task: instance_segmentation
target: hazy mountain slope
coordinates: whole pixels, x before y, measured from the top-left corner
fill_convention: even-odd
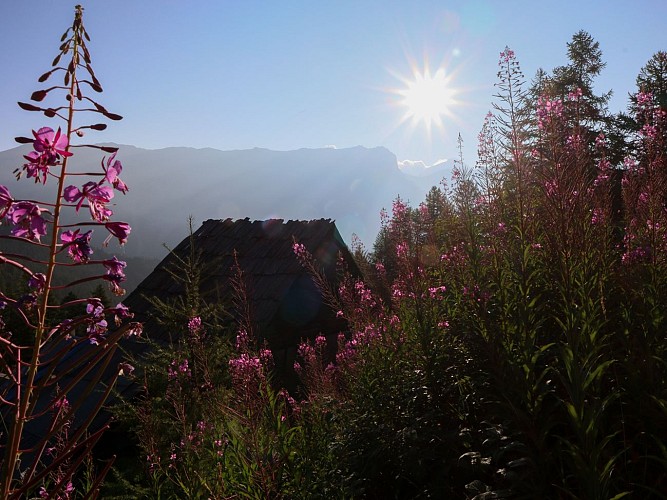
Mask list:
[[[334,218],[341,234],[348,243],[354,231],[368,246],[372,245],[379,226],[379,212],[383,207],[390,209],[392,200],[398,195],[416,204],[422,201],[428,190],[448,174],[448,164],[441,164],[412,176],[400,170],[395,156],[385,148],[303,149],[292,151],[272,151],[264,149],[225,151],[210,149],[172,148],[149,150],[121,145],[118,155],[124,167],[121,177],[131,188],[126,196],[117,194],[114,220],[126,220],[134,228],[125,249],[109,248],[116,253],[152,257],[165,255],[164,243],[173,247],[187,235],[187,218],[192,214],[196,228],[208,218],[240,218],[263,219],[273,217],[288,219]],[[6,184],[16,198],[36,197],[40,187],[24,180],[16,182],[11,171],[25,162],[21,156],[31,149],[25,146],[0,152],[0,184]],[[73,166],[86,172],[98,169],[102,154],[99,150],[82,148],[76,150]]]

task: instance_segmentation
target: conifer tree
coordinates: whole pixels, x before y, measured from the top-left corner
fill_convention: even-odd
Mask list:
[[[575,34],[567,45],[568,64],[555,68],[549,82],[549,92],[552,97],[557,97],[564,101],[569,95],[581,89],[582,96],[579,109],[579,118],[589,129],[594,137],[606,122],[608,115],[608,103],[613,91],[599,95],[595,94],[593,88],[595,78],[599,75],[606,65],[602,58],[602,52],[597,41],[586,31],[581,30]]]

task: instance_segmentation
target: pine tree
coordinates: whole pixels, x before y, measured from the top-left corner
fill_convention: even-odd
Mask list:
[[[639,91],[652,94],[655,104],[659,106],[662,110],[667,110],[667,52],[663,51],[659,51],[653,55],[641,70],[636,80],[637,87]],[[631,109],[636,111],[637,101],[635,96],[631,96]]]
[[[571,93],[576,93],[580,89],[582,94],[579,109],[579,119],[590,131],[594,137],[602,129],[608,118],[608,103],[613,91],[599,95],[595,94],[593,88],[595,78],[599,75],[606,65],[602,58],[602,52],[597,41],[586,31],[582,30],[573,35],[572,40],[567,45],[567,53],[569,61],[568,65],[556,67],[553,71],[553,75],[549,79],[548,86],[549,94],[565,101]]]

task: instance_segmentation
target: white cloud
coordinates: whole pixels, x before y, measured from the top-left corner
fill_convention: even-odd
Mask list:
[[[429,167],[421,160],[403,160],[398,162],[398,168],[402,171],[407,173],[411,171],[421,170],[425,169]]]
[[[325,145],[324,148],[327,149],[337,149],[337,146],[332,144],[328,145]]]
[[[417,176],[423,176],[443,172],[451,166],[451,160],[441,159],[430,165],[427,165],[423,160],[402,160],[397,162],[399,170],[408,175]]]

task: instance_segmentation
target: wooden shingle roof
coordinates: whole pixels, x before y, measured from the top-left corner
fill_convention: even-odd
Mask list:
[[[296,258],[293,249],[294,241],[304,245],[332,284],[336,282],[336,263],[339,253],[353,267],[353,260],[333,221],[325,219],[303,221],[275,219],[260,221],[245,219],[207,220],[192,235],[185,238],[155,269],[124,302],[137,315],[137,319],[146,321],[150,306],[145,297],[157,297],[165,301],[184,293],[184,289],[167,271],[177,259],[189,256],[191,240],[203,263],[201,295],[211,301],[231,296],[235,272],[235,256],[242,271],[247,288],[255,333],[276,345],[293,342],[295,337],[314,334],[318,328],[325,330],[340,327],[340,323],[334,324],[335,312],[328,310],[310,277]],[[149,320],[146,327],[151,328]]]

